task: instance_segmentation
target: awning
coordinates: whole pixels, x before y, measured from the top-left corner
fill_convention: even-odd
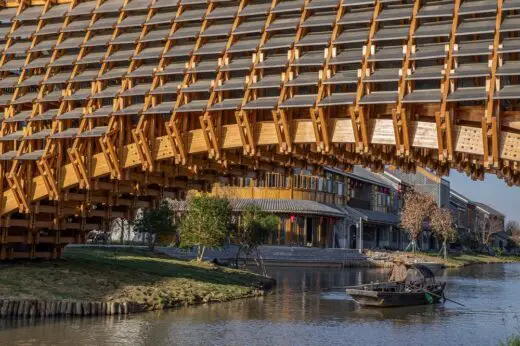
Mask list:
[[[355,221],[361,219],[366,222],[369,223],[384,224],[388,225],[397,226],[400,224],[400,218],[395,214],[389,213],[385,213],[376,211],[354,208],[347,205],[339,206],[340,205],[335,205],[336,208],[340,208],[345,211],[346,216]]]
[[[229,200],[231,206],[234,212],[242,212],[247,206],[254,205],[260,207],[263,211],[272,213],[295,214],[301,215],[339,217],[343,218],[347,216],[343,211],[328,205],[314,201],[306,200],[269,199],[257,199],[246,198],[242,199],[233,199]],[[188,205],[186,201],[170,201],[170,204],[174,210],[182,212],[187,211],[187,207]]]

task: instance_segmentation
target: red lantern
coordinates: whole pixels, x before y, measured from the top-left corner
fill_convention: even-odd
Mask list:
[[[290,218],[291,223],[294,223],[295,221],[295,215],[291,215]]]

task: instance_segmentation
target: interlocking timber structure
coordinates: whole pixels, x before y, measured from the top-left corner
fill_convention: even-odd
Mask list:
[[[480,180],[486,171],[497,174],[511,184],[520,185],[520,59],[520,0],[293,0],[289,1],[271,0],[5,0],[0,11],[0,105],[5,111],[0,133],[0,259],[22,256],[38,257],[47,250],[57,257],[65,243],[84,240],[87,230],[105,228],[113,218],[128,217],[136,208],[151,206],[163,197],[180,198],[186,188],[204,188],[220,175],[249,175],[266,170],[290,173],[293,166],[319,170],[324,164],[348,170],[352,164],[362,164],[378,170],[388,163],[411,171],[417,166],[426,167],[442,176],[454,167]]]

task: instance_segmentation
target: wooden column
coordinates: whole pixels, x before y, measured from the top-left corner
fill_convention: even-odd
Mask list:
[[[363,221],[361,217],[358,223],[358,242],[357,240],[358,250],[361,254],[363,250]]]
[[[286,225],[287,226],[286,231],[285,243],[288,244],[290,244],[292,239],[292,223],[290,219],[288,219]]]
[[[318,217],[317,219],[316,217],[316,237],[314,242],[314,246],[319,247],[320,247],[322,234],[323,221],[320,222],[320,218],[322,221],[322,217]]]
[[[308,220],[307,219],[309,218],[305,217],[304,218],[304,224],[303,229],[304,227],[303,234],[303,245],[306,246],[307,246],[307,224]]]

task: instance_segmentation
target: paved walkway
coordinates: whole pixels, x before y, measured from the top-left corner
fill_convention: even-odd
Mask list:
[[[356,250],[346,249],[337,249],[327,248],[325,249],[317,248],[295,247],[283,246],[261,246],[259,249],[264,261],[273,264],[296,265],[338,266],[342,266],[359,265],[363,262],[367,262],[367,257]],[[224,261],[235,261],[238,246],[231,245],[220,249],[206,249],[204,256],[204,260],[209,260],[216,259]],[[187,259],[192,259],[196,257],[196,250],[189,250],[174,248],[162,247],[158,247],[157,250],[171,257]],[[244,258],[243,254],[241,254],[240,258]]]
[[[359,266],[368,265],[368,257],[354,249],[324,248],[313,248],[290,246],[266,246],[259,246],[261,255],[265,262],[272,265],[325,266],[341,267],[346,266]],[[204,256],[204,260],[211,260],[216,259],[230,262],[235,261],[236,255],[238,248],[236,245],[229,245],[219,249],[209,248],[205,250]],[[189,260],[196,258],[196,248],[192,249],[184,249],[169,247],[164,247],[158,246],[155,250],[170,257]],[[69,247],[95,247],[118,248],[129,248],[127,247],[147,249],[147,246],[120,245],[114,244],[102,245],[104,244],[70,244]],[[240,259],[244,260],[244,255],[242,252]]]

